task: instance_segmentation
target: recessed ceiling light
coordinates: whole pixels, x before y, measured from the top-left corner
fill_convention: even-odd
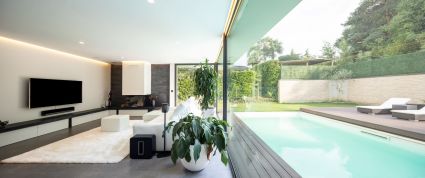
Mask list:
[[[119,58],[124,59],[126,58],[122,56]]]
[[[148,3],[153,4],[155,3],[155,0],[147,0]]]
[[[86,43],[83,41],[79,41],[80,46],[81,45],[84,45]]]
[[[180,41],[176,41],[175,43],[176,45],[180,45],[181,44]]]

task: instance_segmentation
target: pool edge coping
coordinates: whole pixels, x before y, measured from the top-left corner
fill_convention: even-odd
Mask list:
[[[343,122],[360,126],[392,134],[420,141],[425,142],[425,134],[420,133],[402,129],[397,128],[368,122],[352,119],[348,117],[341,116],[328,113],[316,110],[314,109],[316,108],[300,108],[300,111],[303,112],[323,117]]]

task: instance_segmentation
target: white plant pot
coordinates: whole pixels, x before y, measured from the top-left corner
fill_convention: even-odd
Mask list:
[[[193,145],[190,146],[190,150],[191,158],[192,158],[190,162],[188,162],[184,159],[180,159],[182,164],[187,170],[195,172],[203,170],[208,164],[209,162],[207,155],[207,152],[206,145],[202,145],[199,159],[195,162],[193,154]]]

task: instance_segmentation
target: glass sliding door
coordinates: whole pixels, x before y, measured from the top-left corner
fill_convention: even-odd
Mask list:
[[[175,95],[176,106],[180,104],[189,98],[189,97],[194,96],[194,95],[193,74],[197,67],[197,65],[191,64],[176,64],[175,74],[176,80],[175,79],[176,84],[175,88],[176,90]]]
[[[175,67],[175,90],[176,88],[175,96],[176,106],[185,101],[189,98],[189,97],[194,96],[194,74],[195,70],[199,67],[199,64],[176,64]],[[217,64],[210,63],[209,65],[214,66],[215,71],[219,70]]]

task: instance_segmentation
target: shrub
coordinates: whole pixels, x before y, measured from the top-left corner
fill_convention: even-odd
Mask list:
[[[178,90],[177,97],[178,101],[177,101],[179,104],[179,101],[184,101],[188,99],[189,97],[194,96],[194,95],[193,74],[195,69],[191,68],[179,68],[177,71],[177,78]]]
[[[274,99],[277,100],[278,94],[277,95],[278,87],[278,82],[280,78],[281,73],[280,64],[279,62],[275,60],[271,60],[260,64],[257,67],[257,68],[261,74],[261,84],[260,86],[261,96],[265,97],[269,97]]]
[[[243,97],[252,97],[254,88],[256,75],[255,76],[255,71],[251,70],[248,70],[244,71],[232,71],[230,72],[229,99],[232,102],[239,102],[243,100]]]

